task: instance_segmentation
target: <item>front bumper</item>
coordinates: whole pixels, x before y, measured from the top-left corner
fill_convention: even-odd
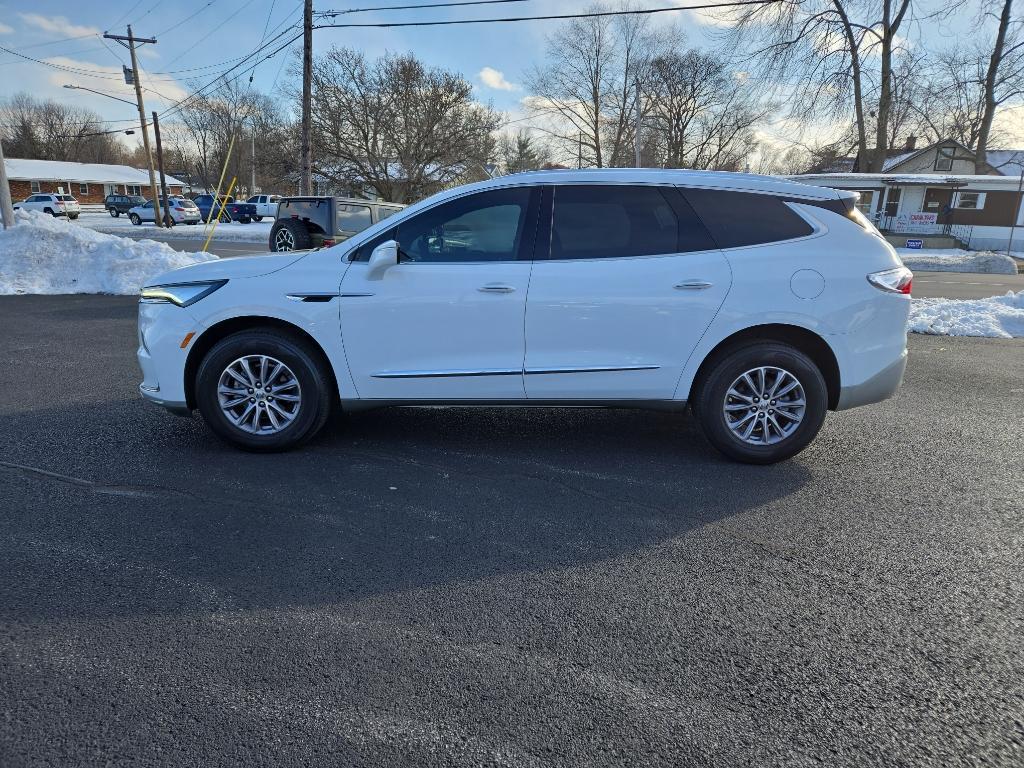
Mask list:
[[[188,334],[198,330],[194,318],[188,310],[171,304],[139,302],[138,342],[137,359],[144,378],[138,390],[149,401],[160,405],[180,415],[189,415],[184,383],[184,373],[190,343],[181,348],[182,343]]]

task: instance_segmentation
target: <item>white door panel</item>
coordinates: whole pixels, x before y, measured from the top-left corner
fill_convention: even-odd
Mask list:
[[[731,285],[731,273],[728,262],[718,250],[644,257],[539,261],[534,266],[526,315],[526,392],[530,399],[599,399],[604,400],[671,399],[684,364],[721,305]]]
[[[401,263],[388,269],[379,280],[367,280],[367,263],[358,261],[349,268],[342,283],[341,323],[349,366],[360,398],[395,400],[456,400],[521,399],[525,397],[522,372],[524,356],[523,326],[531,263],[524,261],[484,263]]]

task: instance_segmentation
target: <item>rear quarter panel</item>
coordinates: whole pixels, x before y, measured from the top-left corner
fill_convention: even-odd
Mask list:
[[[675,398],[687,399],[701,363],[721,342],[736,333],[759,325],[780,324],[797,326],[818,334],[831,347],[839,363],[842,387],[864,381],[905,351],[909,297],[882,293],[867,282],[866,274],[902,265],[891,245],[843,216],[811,205],[789,204],[816,229],[811,235],[796,240],[723,250],[735,277],[728,297],[683,368]]]

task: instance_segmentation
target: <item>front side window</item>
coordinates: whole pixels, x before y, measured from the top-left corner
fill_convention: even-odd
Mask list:
[[[955,146],[940,146],[937,150],[936,159],[934,169],[938,171],[951,171],[955,152]]]
[[[372,224],[371,213],[369,206],[349,204],[339,204],[337,207],[336,219],[337,223],[337,230],[343,232],[359,232],[368,227]]]
[[[725,190],[683,189],[684,195],[705,225],[720,248],[732,248],[770,243],[804,237],[813,233],[813,228],[782,199],[771,195]]]
[[[482,192],[444,203],[400,223],[397,234],[403,260],[411,262],[479,262],[515,260],[532,248],[532,242],[525,243],[524,232],[531,200],[531,188],[520,187]]]

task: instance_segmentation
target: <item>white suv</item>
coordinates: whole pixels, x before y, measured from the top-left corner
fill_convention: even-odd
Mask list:
[[[731,458],[766,464],[792,456],[814,439],[828,410],[856,407],[892,396],[901,383],[906,361],[906,334],[911,274],[854,206],[856,195],[767,177],[725,173],[624,169],[536,172],[504,177],[446,191],[408,208],[333,247],[309,252],[207,262],[157,276],[141,293],[139,322],[143,396],[181,414],[197,408],[214,433],[242,448],[263,451],[291,448],[318,433],[331,410],[402,405],[477,405],[610,406],[692,410],[709,441]]]
[[[34,194],[13,206],[14,210],[34,210],[46,213],[56,217],[65,216],[72,220],[77,219],[80,214],[80,206],[78,202],[73,196],[65,194]]]

